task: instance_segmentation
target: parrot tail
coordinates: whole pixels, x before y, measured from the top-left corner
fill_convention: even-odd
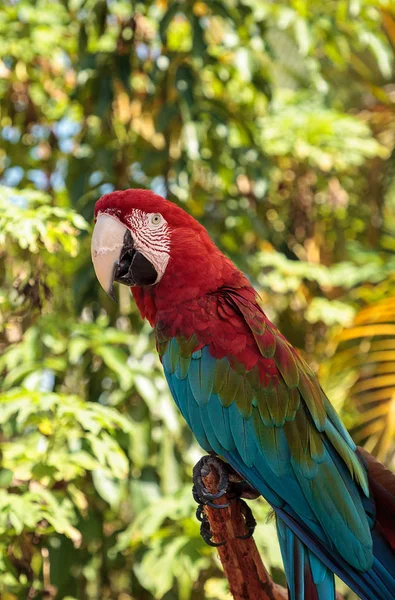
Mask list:
[[[335,586],[334,575],[305,545],[293,532],[277,514],[276,516],[276,523],[281,552],[285,568],[289,589],[289,594],[290,600],[334,600],[336,595]]]
[[[365,572],[359,572],[340,562],[335,554],[322,553],[322,548],[317,540],[305,535],[303,528],[299,530],[298,538],[285,521],[289,521],[286,516],[276,515],[277,529],[288,582],[291,582],[290,593],[290,600],[331,600],[335,598],[335,588],[333,575],[318,556],[334,571],[364,600],[393,600],[395,596],[395,475],[364,449],[358,448],[358,454],[367,467],[371,499],[366,499],[365,510],[372,524],[373,552],[374,556],[372,568]],[[313,554],[305,544],[304,541],[317,552]]]
[[[278,535],[289,588],[290,600],[335,600],[336,596],[334,579],[332,571],[338,575],[362,600],[395,600],[395,554],[389,547],[387,542],[375,527],[372,531],[374,557],[372,566],[369,570],[362,572],[352,568],[335,553],[328,552],[314,536],[309,535],[300,525],[280,510],[276,515]],[[313,553],[309,547],[314,548]]]
[[[370,526],[373,544],[373,562],[371,567],[364,572],[350,566],[332,545],[331,549],[318,528],[315,533],[305,527],[304,523],[290,508],[286,510],[274,502],[272,504],[276,514],[278,535],[290,592],[290,600],[335,600],[335,589],[332,571],[336,574],[363,600],[395,600],[395,476],[363,449],[358,449],[358,454],[367,467],[371,495],[363,501],[364,510]],[[247,470],[240,459],[232,454],[232,466],[266,497],[270,491],[262,477],[255,467]]]

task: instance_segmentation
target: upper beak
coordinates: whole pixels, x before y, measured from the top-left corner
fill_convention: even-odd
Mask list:
[[[157,279],[157,273],[152,263],[135,248],[133,239],[129,229],[117,219],[107,214],[101,214],[97,219],[93,232],[91,246],[92,259],[96,275],[102,287],[115,302],[114,281],[130,286],[146,286],[153,285]]]
[[[113,284],[115,277],[115,272],[117,268],[124,243],[125,234],[128,230],[121,222],[107,214],[101,214],[97,219],[92,236],[91,249],[92,261],[96,275],[101,286],[114,301],[116,300],[114,293]]]

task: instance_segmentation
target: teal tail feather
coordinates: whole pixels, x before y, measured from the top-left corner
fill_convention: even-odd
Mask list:
[[[279,542],[287,578],[289,589],[289,596],[290,600],[335,600],[336,595],[334,578],[333,574],[305,545],[281,519],[277,515],[276,522]]]
[[[324,570],[331,571],[339,576],[358,596],[362,600],[395,600],[395,553],[377,526],[372,529],[373,547],[373,564],[371,568],[365,571],[360,571],[347,564],[335,548],[330,549],[324,541],[308,530],[295,514],[291,516],[292,510],[288,507],[281,507],[271,503],[275,510],[281,550],[284,560],[287,579],[290,587],[290,600],[331,600],[336,596],[324,594],[333,594],[331,579]],[[254,468],[246,469],[240,457],[235,453],[225,453],[224,458],[259,491],[264,495],[269,496],[266,484],[258,471]],[[313,581],[312,594],[306,593],[304,597],[300,593],[301,586],[311,584]],[[305,572],[305,565],[309,565],[311,575]],[[292,542],[296,550],[296,554],[291,552]],[[301,583],[293,581],[295,576],[299,577]],[[367,512],[371,513],[372,507],[366,506]],[[395,528],[395,521],[391,522]]]

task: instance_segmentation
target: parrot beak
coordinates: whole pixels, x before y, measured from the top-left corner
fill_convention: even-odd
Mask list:
[[[129,287],[137,285],[144,286],[155,284],[157,277],[157,273],[153,265],[135,248],[134,243],[130,230],[116,218],[106,214],[100,214],[96,222],[92,236],[91,249],[92,261],[96,275],[101,286],[112,299],[116,301],[114,290],[114,280]]]
[[[124,241],[124,236],[128,230],[121,222],[109,215],[105,214],[101,214],[97,219],[92,236],[91,247],[92,260],[96,276],[101,286],[112,299],[116,301],[113,284],[116,269],[119,264],[119,260]]]

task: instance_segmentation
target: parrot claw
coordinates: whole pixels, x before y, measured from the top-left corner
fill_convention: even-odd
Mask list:
[[[206,518],[204,513],[203,506],[202,504],[199,504],[196,510],[196,517],[199,522],[203,523],[204,519]]]
[[[240,498],[240,509],[245,521],[245,525],[247,532],[246,534],[237,536],[236,535],[237,539],[247,539],[251,537],[254,533],[256,525],[256,521],[249,506],[242,500]]]
[[[194,485],[192,491],[195,501],[199,504],[206,504],[214,508],[225,508],[229,506],[229,504],[223,504],[219,505],[211,502],[213,500],[218,499],[225,495],[228,491],[229,479],[225,464],[221,460],[214,456],[209,455],[201,458],[193,469],[193,479]],[[208,491],[203,482],[203,477],[209,475],[211,468],[214,468],[218,474],[219,478],[218,487],[218,492],[214,494]]]
[[[212,541],[212,534],[209,521],[204,511],[204,506],[208,506],[216,509],[227,508],[230,503],[222,504],[216,504],[212,501],[222,497],[227,493],[229,499],[234,499],[238,498],[240,501],[240,509],[243,516],[246,530],[245,535],[235,536],[239,539],[247,539],[253,535],[255,529],[256,523],[251,510],[247,504],[240,498],[242,497],[254,499],[260,494],[238,475],[234,470],[216,456],[208,455],[201,458],[195,466],[193,470],[193,480],[194,484],[192,490],[193,497],[198,505],[196,512],[196,518],[201,524],[200,529],[200,533],[203,539],[208,545],[216,547],[224,545],[226,542],[217,543]],[[216,471],[219,479],[218,484],[218,492],[214,494],[208,491],[203,482],[203,478],[208,476],[211,469]]]
[[[211,539],[213,535],[211,530],[209,521],[203,510],[203,505],[199,504],[196,512],[196,516],[198,520],[201,524],[200,529],[200,534],[206,544],[212,547],[217,547],[225,545],[226,542],[215,542]]]
[[[196,512],[196,518],[201,524],[200,529],[200,533],[203,539],[209,546],[216,547],[224,545],[226,542],[215,542],[211,539],[213,535],[210,527],[210,523],[204,511],[204,505],[217,509],[227,508],[229,505],[228,503],[220,504],[216,504],[212,501],[220,498],[226,494],[228,490],[229,480],[225,464],[219,459],[214,456],[209,455],[201,458],[195,466],[193,470],[193,480],[194,484],[192,490],[193,498],[198,504]],[[215,469],[218,474],[219,479],[218,486],[218,492],[214,494],[208,491],[203,482],[203,478],[209,475],[211,468]]]
[[[195,501],[200,505],[206,505],[212,508],[227,508],[229,505],[229,503],[223,504],[215,504],[207,498],[213,498],[213,499],[221,497],[224,494],[218,495],[219,496],[203,492],[205,491],[201,489],[197,492],[197,487],[195,484],[192,489],[192,494]]]

